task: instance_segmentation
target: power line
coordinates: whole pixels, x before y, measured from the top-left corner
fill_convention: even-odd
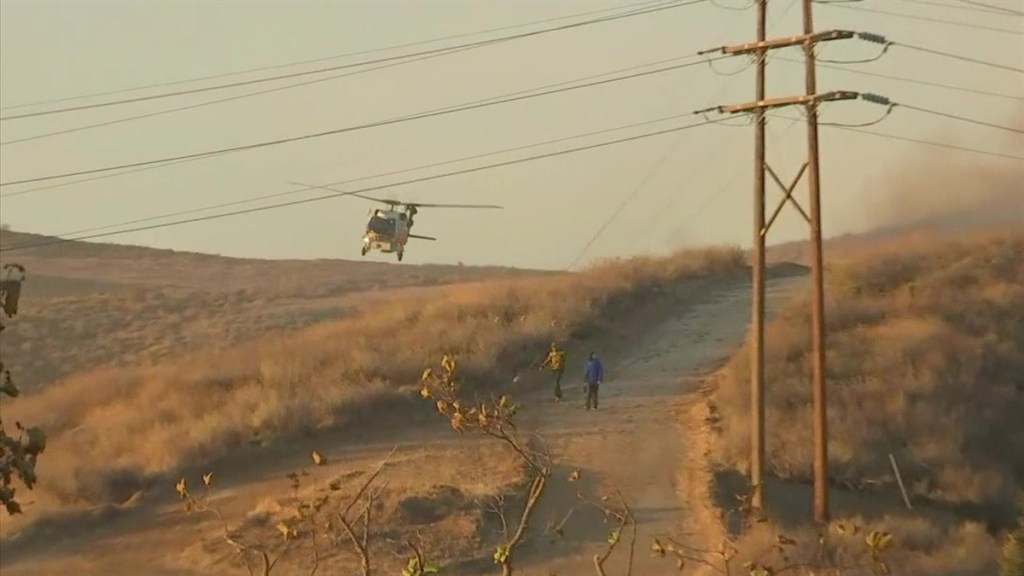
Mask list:
[[[622,130],[644,126],[691,116],[692,113],[678,114],[647,121],[618,126],[551,140],[463,157],[456,159],[430,163],[332,183],[331,186],[341,186],[368,180],[452,164],[559,143]],[[146,222],[181,216],[260,201],[294,195],[316,189],[309,187],[303,187],[296,190],[291,190],[249,198],[152,216],[59,234],[58,236],[71,236]]]
[[[871,8],[867,8],[856,6],[850,6],[838,3],[816,1],[816,3],[839,8],[906,18],[943,24],[1010,34],[1020,36],[1022,31],[955,21],[917,15],[914,15]]]
[[[476,46],[465,48],[457,48],[447,52],[439,52],[407,60],[389,63],[374,67],[301,82],[239,95],[168,109],[81,126],[44,133],[22,138],[0,142],[0,146],[41,139],[61,135],[143,119],[169,114],[252,97],[346,77],[416,62],[475,48]]]
[[[491,102],[499,99],[568,85],[583,81],[595,79],[615,74],[694,57],[692,55],[668,58],[639,65],[623,68],[528,89],[476,100],[469,102],[436,109],[430,112],[451,110],[467,105]],[[8,198],[66,186],[78,184],[176,165],[200,160],[206,157],[218,156],[225,152],[219,152],[213,154],[154,164],[114,173],[103,173],[88,178],[36,187],[16,192],[0,194],[0,198]],[[411,114],[398,118],[403,119],[410,119],[418,115]]]
[[[1020,161],[1024,161],[1024,156],[1017,156],[962,146],[935,142],[927,140],[919,139],[856,128],[834,125],[829,125],[828,127],[846,131],[855,132],[883,138],[944,148],[985,155]]]
[[[474,48],[526,38],[548,33],[563,31],[593,24],[606,22],[634,16],[650,14],[670,9],[697,4],[708,0],[686,0],[589,20],[528,32],[454,46],[438,48],[407,54],[387,57],[306,71],[278,75],[218,85],[103,102],[0,117],[0,121],[32,117],[126,104],[237,87],[363,66],[388,62],[443,52],[449,52],[457,48]]]
[[[983,5],[967,6],[958,6],[932,0],[902,0],[903,2],[940,7],[957,10],[972,11],[970,12],[989,14],[999,13],[1001,9],[997,7],[992,7]],[[1007,9],[1002,9],[1011,14],[1015,13],[1014,11]],[[970,1],[965,3],[972,4]],[[1023,15],[1024,13],[1017,13]]]
[[[180,80],[106,91],[23,104],[1,107],[0,110],[16,109],[78,100],[101,96],[106,96],[148,89],[185,84],[283,68],[289,68],[297,66],[369,54],[439,42],[536,25],[619,10],[621,6],[583,12],[565,16],[537,20],[523,23],[423,40],[336,55],[248,69]],[[626,7],[632,10],[644,6],[662,4],[666,0],[649,0]]]
[[[320,132],[203,152],[105,167],[77,171],[6,182],[0,182],[0,186],[6,186],[43,181],[67,177],[92,174],[188,159],[195,159],[289,143],[404,122],[459,112],[585,88],[681,69],[705,63],[704,61],[696,61],[623,76],[529,94],[480,103],[474,103],[425,112],[417,114]],[[728,58],[725,56],[708,61]]]
[[[739,178],[743,174],[735,170],[733,176],[723,185],[705,197],[695,212],[672,231],[671,236],[677,233],[685,227],[689,225],[728,190]],[[776,117],[789,119],[791,121],[782,132],[778,134],[778,138],[784,137],[803,118],[797,117],[791,119],[780,115]],[[665,209],[656,215],[658,217],[671,212],[680,197],[676,196]]]
[[[916,111],[957,120],[977,125],[1013,132],[1019,134],[1024,134],[1024,130],[1003,125],[991,123],[979,120],[939,111],[929,109],[912,105],[898,103],[897,106]]]
[[[591,247],[612,222],[619,216],[624,208],[633,201],[638,194],[675,151],[680,141],[675,146],[671,146],[652,167],[641,181],[633,188],[632,192],[623,199],[615,209],[586,243],[566,269],[570,269],[576,265],[586,254]]]
[[[997,11],[1009,14],[1024,16],[1024,11],[1013,10],[1013,9],[982,3],[975,0],[960,0],[962,3],[975,6],[988,8],[994,11]]]
[[[109,173],[104,173],[86,178],[31,188],[22,191],[0,194],[0,199],[4,199],[12,197],[68,186],[116,177],[141,172],[163,168],[195,161],[200,158],[188,158],[190,159],[181,160],[159,164],[154,164],[119,172]]]
[[[553,157],[644,139],[711,124],[711,120],[662,130],[558,151],[492,164],[411,179],[394,183],[371,186],[349,191],[335,193],[304,199],[228,212],[104,233],[99,233],[73,238],[54,238],[50,240],[31,244],[24,244],[0,248],[0,252],[25,249],[70,241],[79,241],[193,223],[270,210],[358,194],[461,175]]]
[[[1019,161],[1024,161],[1024,156],[1018,156],[1004,153],[989,151],[971,147],[950,144],[874,131],[856,127],[845,126],[840,124],[828,123],[822,123],[821,125],[831,128],[873,136],[881,138],[949,149],[989,156],[1002,158]],[[775,113],[769,115],[772,117],[796,122],[802,118],[796,117],[792,117],[782,114]]]
[[[819,61],[818,67],[842,71],[848,73],[887,79],[962,92],[1014,100],[1024,100],[1024,96],[1015,96],[1007,94],[963,87],[937,82],[886,74],[864,71],[837,65],[823,64]],[[776,57],[776,59],[791,63],[803,65],[803,61],[782,57]]]
[[[667,202],[661,204],[659,209],[652,211],[651,217],[640,227],[647,230],[657,229],[655,225],[661,218],[670,213],[681,196],[670,196]],[[773,30],[797,4],[799,0],[791,0],[784,9],[775,15],[771,22],[766,25],[766,33]],[[711,166],[710,161],[721,153],[717,150],[711,154],[701,163],[702,169],[691,176],[691,181],[695,180],[705,173]],[[711,195],[716,197],[734,183],[741,173],[735,172],[733,178]],[[713,202],[713,198],[709,197],[701,205],[691,218],[695,218]],[[711,102],[717,101],[725,92],[727,86],[723,86],[722,90],[712,98]],[[766,51],[764,56],[766,63],[776,57]],[[673,234],[690,222],[686,221],[675,229]],[[790,123],[790,128],[796,123]]]
[[[893,45],[902,47],[908,49],[968,62],[987,66],[1020,73],[1024,73],[1024,68],[1020,68],[996,63],[969,57],[957,54],[945,52],[925,47],[907,44],[902,42],[889,42]]]
[[[450,52],[433,54],[410,60],[395,63],[385,64],[371,68],[350,72],[288,85],[201,103],[98,123],[2,142],[0,145],[5,145],[71,133],[98,127],[102,127],[134,120],[143,119],[180,111],[188,110],[297,87],[365,73],[449,54],[453,52],[466,50],[470,48],[458,48]],[[531,89],[512,93],[505,96],[522,94],[602,77],[617,73],[631,71],[656,65],[690,58],[694,55],[688,55],[664,59],[644,64],[624,68]],[[493,100],[499,97],[493,97],[473,102],[483,102]]]

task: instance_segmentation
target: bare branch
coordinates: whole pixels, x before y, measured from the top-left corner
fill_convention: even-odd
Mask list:
[[[348,513],[355,504],[362,496],[372,483],[382,472],[385,467],[397,450],[398,446],[396,445],[380,463],[373,473],[368,477],[346,507],[341,513],[341,515],[346,518]]]

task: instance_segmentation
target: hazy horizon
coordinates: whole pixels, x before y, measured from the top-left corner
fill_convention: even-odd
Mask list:
[[[748,0],[719,0],[522,39],[278,92],[0,147],[0,171],[5,181],[185,154],[317,132],[444,107],[689,54],[719,45],[754,41],[755,14]],[[0,6],[0,103],[3,107],[276,65],[628,5],[621,2],[495,2],[173,3],[1,1]],[[639,185],[635,198],[607,227],[581,261],[711,243],[750,244],[753,129],[712,125],[634,142],[380,191],[375,195],[415,201],[502,204],[504,211],[421,210],[416,231],[440,240],[410,244],[405,262],[555,268],[567,266]],[[738,59],[463,112],[185,163],[0,199],[0,219],[17,231],[51,235],[295,189],[289,180],[317,184],[359,178],[753,99],[753,67]],[[1024,177],[1024,162],[916,144],[821,126],[823,225],[828,236],[861,230],[901,214],[924,214],[938,203],[1013,202]],[[1024,118],[1024,75],[892,46],[877,62],[850,65],[828,62],[872,59],[882,46],[849,39],[820,46],[819,92],[841,89],[882,94],[893,101],[1004,125]],[[259,213],[103,238],[99,241],[245,257],[359,259],[359,241],[371,202],[341,198]],[[815,4],[815,28],[877,32],[891,40],[1024,68],[1024,17],[964,9],[968,4],[865,0],[852,6]],[[0,122],[0,142],[308,81],[314,76],[120,106]],[[897,107],[871,131],[1020,156],[1024,148],[1020,135]],[[589,18],[584,17],[385,52],[64,103],[73,105],[310,69],[527,31]],[[807,148],[804,124],[773,118],[768,125],[768,161],[784,181],[795,175]],[[380,184],[557,150],[697,121],[696,117],[358,183]],[[768,66],[768,97],[799,94],[804,90],[800,49],[775,50]],[[860,101],[826,104],[822,123],[862,124],[882,117],[886,108]],[[769,0],[769,38],[800,33],[800,6],[796,0]],[[785,209],[768,237],[771,244],[804,238],[807,230],[797,211]],[[964,185],[930,196],[935,186],[953,182],[931,167],[978,174],[970,183],[992,182],[987,197]],[[1017,96],[1004,98],[852,73],[889,75]],[[1021,31],[1010,34],[928,21],[920,17]],[[769,212],[783,195],[768,179]],[[916,190],[916,204],[898,202],[903,187]],[[3,187],[9,194],[62,181]],[[313,190],[265,202],[269,203],[321,195]],[[370,254],[366,260],[393,261],[393,255]],[[914,20],[865,10],[913,14]],[[60,105],[5,110],[5,115]],[[795,195],[805,205],[806,179]],[[991,5],[1019,6],[1010,0],[990,0]],[[779,112],[802,120],[798,109]]]

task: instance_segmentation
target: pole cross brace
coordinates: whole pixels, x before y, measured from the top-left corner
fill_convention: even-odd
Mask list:
[[[791,202],[809,224],[811,219],[804,209],[800,205],[792,195],[794,189],[801,179],[810,163],[805,161],[801,167],[798,173],[789,186],[786,186],[768,163],[764,163],[764,167],[768,172],[776,183],[784,193],[784,198],[779,202],[770,218],[764,227],[760,232],[761,237],[765,237],[768,231],[780,213],[787,201]]]

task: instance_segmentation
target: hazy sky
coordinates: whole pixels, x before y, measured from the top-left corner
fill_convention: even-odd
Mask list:
[[[296,62],[628,5],[621,2],[572,1],[262,2],[205,1],[59,2],[0,1],[0,101],[5,115],[44,109],[11,106]],[[690,54],[709,47],[754,40],[755,16],[750,0],[720,0],[523,39],[230,102],[0,147],[3,182],[192,153],[372,122]],[[378,195],[425,202],[498,203],[504,211],[422,210],[416,230],[441,240],[410,244],[407,262],[457,262],[553,268],[568,266],[627,196],[642,189],[594,243],[583,260],[667,250],[685,244],[750,243],[753,128],[712,125],[630,143],[381,191]],[[464,112],[222,156],[0,199],[0,218],[18,230],[56,234],[296,189],[288,181],[328,184],[753,99],[753,67],[738,59]],[[105,241],[264,258],[357,258],[369,201],[340,198],[261,213],[111,237]],[[815,5],[816,27],[876,32],[892,40],[1024,68],[1024,18],[975,9],[957,0],[866,0],[855,3]],[[819,91],[844,89],[881,94],[899,102],[998,123],[1024,111],[1023,101],[961,92],[852,73],[859,70],[1024,96],[1024,74],[994,69],[894,46],[879,61],[818,70]],[[864,227],[864,194],[880,175],[927,146],[821,127],[823,205],[826,233],[836,234]],[[315,79],[321,75],[78,112],[0,122],[0,142],[209,101]],[[1006,132],[899,108],[870,130],[1021,155],[1021,140]],[[522,32],[574,21],[566,20],[384,52],[47,106],[74,105],[317,68]],[[769,121],[769,162],[788,181],[802,162],[806,144],[804,125],[778,120]],[[690,123],[696,117],[358,183],[367,186],[484,164]],[[777,50],[769,66],[769,97],[803,93],[800,50]],[[857,124],[879,118],[885,108],[857,100],[827,105],[821,121]],[[798,34],[802,26],[798,0],[769,0],[769,36]],[[875,57],[881,47],[855,39],[824,44],[821,59],[858,60]],[[803,237],[807,231],[796,211],[786,210],[771,232],[771,242]],[[1011,34],[866,11],[877,10],[1018,31]],[[950,155],[1004,166],[1014,161],[950,151]],[[987,0],[988,4],[1024,9],[1024,0]],[[58,181],[3,187],[3,195]],[[304,192],[264,203],[315,196],[321,192]],[[770,186],[769,205],[782,196]],[[800,117],[795,107],[780,113]],[[366,258],[393,259],[373,252]]]

